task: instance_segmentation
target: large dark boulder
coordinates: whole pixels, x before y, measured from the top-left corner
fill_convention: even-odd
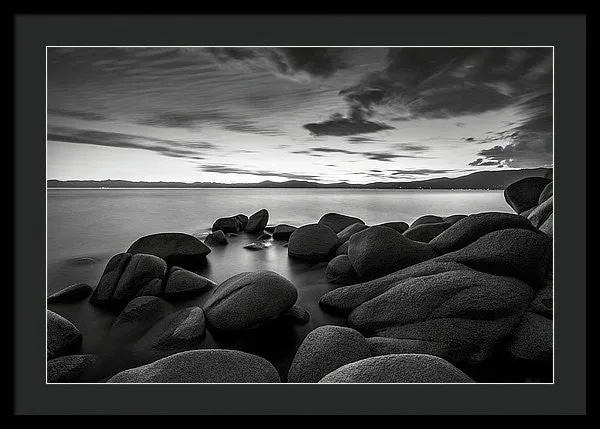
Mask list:
[[[281,381],[276,369],[270,362],[258,356],[235,350],[210,349],[181,352],[143,366],[126,370],[117,374],[108,380],[108,383],[276,383]]]
[[[273,239],[278,240],[288,240],[291,235],[297,228],[297,227],[285,224],[279,224],[274,228],[273,233]]]
[[[97,356],[92,354],[80,354],[76,355],[69,355],[56,358],[47,362],[47,383],[66,383],[79,381],[88,372],[95,366],[98,360]]]
[[[352,235],[365,229],[369,227],[361,223],[356,223],[347,227],[338,233],[337,232],[338,240],[338,241],[340,245],[344,243],[349,240]]]
[[[351,236],[349,241],[348,254],[349,259],[358,275],[365,279],[376,278],[434,257],[437,255],[428,244],[416,242],[405,237],[393,229],[385,227],[371,227]]]
[[[167,265],[165,261],[157,256],[145,254],[137,254],[133,255],[125,253],[116,255],[109,261],[101,278],[90,299],[91,303],[97,305],[123,306],[136,296],[147,295],[161,295],[163,291],[163,283],[167,270]]]
[[[326,271],[326,277],[327,281],[337,284],[347,285],[360,282],[361,280],[357,273],[355,271],[347,255],[343,254],[332,259],[327,266]]]
[[[205,238],[204,243],[209,246],[220,246],[228,244],[228,241],[225,233],[221,230],[220,229],[210,234]]]
[[[553,320],[529,311],[524,314],[524,315],[517,329],[516,329],[508,346],[508,350],[513,357],[524,360],[545,361],[551,361],[553,354]]]
[[[318,383],[473,383],[472,379],[448,362],[438,357],[424,354],[392,354],[390,355],[371,357],[345,365],[330,373],[321,379]]]
[[[411,227],[415,227],[424,224],[437,223],[444,222],[444,218],[441,217],[436,215],[425,215],[416,219],[410,226]]]
[[[295,383],[316,383],[329,373],[346,364],[370,357],[370,351],[363,335],[353,329],[339,326],[327,325],[318,327],[307,335],[298,349],[290,367],[288,375],[288,382]]]
[[[182,233],[159,233],[143,237],[135,241],[126,252],[133,255],[138,254],[145,254],[154,255],[166,261],[168,265],[179,265],[185,267],[194,267],[206,260],[206,255],[211,252],[210,248],[196,238],[190,235]]]
[[[338,245],[338,238],[335,232],[327,226],[320,224],[310,224],[301,227],[292,233],[289,239],[288,250],[288,255],[295,258],[316,261],[324,261],[329,260],[335,251]]]
[[[192,272],[176,266],[170,269],[170,273],[165,285],[163,295],[170,297],[177,297],[186,298],[192,295],[202,294],[216,287],[216,283],[215,283],[209,279]]]
[[[553,197],[550,197],[536,207],[531,212],[526,218],[532,223],[532,225],[539,228],[550,216],[553,212]]]
[[[409,225],[405,222],[399,221],[397,222],[388,222],[376,225],[374,226],[381,226],[390,228],[395,230],[399,232],[400,233],[404,233],[409,227]]]
[[[243,272],[226,280],[217,287],[204,305],[204,310],[210,326],[218,330],[233,331],[239,331],[257,327],[277,317],[288,310],[295,304],[298,294],[294,285],[284,277],[272,271]]]
[[[404,232],[404,236],[412,240],[425,243],[429,243],[429,242],[451,226],[451,224],[446,222],[440,222],[436,223],[430,223],[422,224],[412,227],[411,227]]]
[[[554,187],[553,186],[553,182],[550,182],[545,186],[540,195],[538,200],[538,204],[541,204],[553,195],[553,191]]]
[[[87,297],[92,293],[93,289],[90,285],[83,283],[78,283],[69,286],[47,297],[47,303],[69,303],[79,301]]]
[[[248,217],[242,214],[240,214],[235,216],[220,218],[215,221],[212,227],[212,231],[215,232],[219,230],[223,231],[225,233],[238,233],[242,231],[246,228],[248,221]]]
[[[458,262],[477,270],[493,274],[515,277],[525,281],[535,288],[543,287],[543,281],[551,265],[552,253],[552,244],[550,239],[538,231],[511,228],[495,231],[485,235],[462,249],[440,256],[438,260]]]
[[[327,226],[331,228],[336,234],[342,231],[342,230],[355,223],[359,223],[364,224],[364,221],[358,218],[336,213],[328,213],[323,215],[318,222],[318,224]]]
[[[437,252],[441,254],[446,253],[460,249],[472,243],[481,237],[492,232],[503,229],[514,228],[532,230],[534,229],[530,221],[523,217],[512,213],[492,212],[484,212],[486,213],[473,214],[458,221],[429,242],[432,248]]]
[[[262,232],[268,223],[269,215],[268,211],[266,209],[262,209],[257,212],[251,215],[244,230],[245,232],[253,234]]]
[[[464,265],[453,262],[441,262],[436,258],[406,268],[387,275],[383,277],[362,283],[338,288],[323,295],[318,304],[325,310],[332,313],[345,315],[363,303],[372,299],[378,296],[405,280],[410,278],[435,274],[455,270],[468,270],[469,268]]]
[[[458,221],[467,217],[467,215],[461,214],[457,214],[455,215],[451,215],[443,218],[445,222],[452,224],[459,222]]]
[[[337,256],[342,255],[346,255],[348,254],[348,250],[349,242],[347,241],[338,246],[338,247],[335,252],[336,257]]]
[[[507,203],[518,213],[520,213],[533,207],[538,205],[540,196],[545,187],[552,181],[550,179],[541,177],[527,177],[510,184],[504,191],[504,196]]]
[[[50,360],[68,354],[77,352],[81,345],[82,337],[80,331],[67,319],[47,309],[47,359]]]

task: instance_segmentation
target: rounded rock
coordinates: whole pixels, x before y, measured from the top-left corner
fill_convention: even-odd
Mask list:
[[[542,177],[528,177],[512,183],[504,190],[504,196],[506,201],[517,213],[521,213],[526,210],[538,205],[541,194],[544,189],[551,181],[550,179]]]
[[[142,237],[134,242],[129,248],[126,253],[134,254],[147,254],[156,256],[164,260],[170,265],[178,265],[186,267],[194,266],[204,261],[206,256],[211,252],[210,248],[195,237],[182,233],[158,233]]]
[[[244,231],[251,234],[256,233],[262,232],[268,223],[269,215],[268,211],[266,209],[262,209],[257,212],[251,215],[248,220],[247,224],[245,227]]]
[[[404,236],[412,240],[425,243],[429,242],[451,226],[451,224],[446,222],[440,222],[438,223],[430,223],[422,224],[412,227],[411,227],[404,232]]]
[[[327,226],[320,224],[310,224],[301,227],[294,231],[289,238],[288,249],[288,255],[291,257],[314,261],[324,261],[330,259],[338,245],[338,238],[335,232]]]
[[[274,228],[273,233],[273,238],[277,240],[288,240],[291,235],[297,228],[297,227],[285,224],[279,224]]]
[[[92,293],[93,289],[90,285],[83,283],[77,283],[69,286],[47,297],[47,303],[69,303],[79,301],[87,297]]]
[[[50,360],[61,356],[67,354],[75,352],[79,349],[82,339],[82,335],[75,325],[65,318],[47,309],[47,359]]]
[[[327,266],[326,271],[326,277],[327,281],[337,284],[347,285],[360,282],[360,278],[354,269],[347,255],[343,254],[332,259]]]
[[[355,223],[359,223],[364,224],[364,221],[358,218],[341,214],[335,213],[327,213],[321,217],[317,224],[319,224],[327,226],[333,230],[336,234],[340,232],[347,227]]]

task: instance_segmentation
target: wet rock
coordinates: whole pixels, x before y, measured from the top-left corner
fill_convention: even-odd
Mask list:
[[[292,323],[302,325],[308,323],[310,320],[310,313],[304,308],[298,305],[294,305],[288,310],[282,313],[279,317],[282,321],[288,321]]]
[[[228,242],[227,238],[225,234],[222,230],[216,230],[216,231],[208,235],[204,241],[205,244],[211,246],[219,246],[228,244]]]
[[[87,297],[92,293],[93,289],[90,285],[83,283],[77,283],[69,286],[51,295],[47,299],[47,303],[69,303],[79,301]]]
[[[281,381],[276,369],[270,362],[258,356],[236,350],[206,349],[181,352],[140,367],[126,370],[117,374],[108,380],[108,383],[276,383]]]
[[[269,215],[268,211],[266,209],[262,209],[257,212],[251,215],[249,219],[245,228],[245,232],[252,234],[262,232],[268,223]]]
[[[523,217],[512,213],[492,212],[486,212],[468,216],[458,221],[429,242],[432,248],[437,252],[441,254],[446,253],[460,249],[474,242],[483,236],[492,232],[504,229],[513,228],[530,230],[534,229],[529,220]]]
[[[257,240],[257,241],[249,243],[243,246],[245,249],[254,250],[260,250],[265,249],[272,246],[272,242],[263,240]]]
[[[426,243],[430,242],[434,238],[447,229],[452,225],[446,222],[440,222],[438,223],[429,223],[418,225],[414,227],[411,227],[404,232],[404,236],[414,241]]]
[[[535,207],[527,217],[534,227],[540,227],[549,217],[553,212],[553,197],[549,197],[549,198],[539,205]]]
[[[215,221],[212,227],[212,231],[215,232],[219,230],[223,231],[225,233],[238,233],[244,230],[248,222],[248,218],[244,215],[239,214],[235,216],[220,218]]]
[[[217,287],[204,305],[204,310],[210,326],[220,330],[231,331],[240,331],[259,326],[277,317],[288,310],[295,304],[298,294],[294,285],[284,277],[272,271],[243,272],[226,280]]]
[[[371,227],[353,235],[349,240],[348,257],[353,267],[360,277],[367,279],[376,278],[437,256],[433,250],[428,244],[416,242],[405,237],[396,231],[386,227]]]
[[[467,217],[467,215],[461,214],[458,214],[449,216],[443,218],[445,222],[452,224],[456,223],[458,221]]]
[[[335,253],[336,256],[343,255],[347,255],[348,253],[348,248],[349,244],[348,241],[347,241],[338,246]]]
[[[67,383],[79,381],[84,375],[87,372],[97,363],[98,359],[96,355],[90,354],[81,354],[77,355],[70,355],[56,358],[47,362],[47,383]]]
[[[390,228],[395,230],[399,232],[400,233],[404,233],[409,227],[409,225],[405,222],[388,222],[380,224],[374,226],[381,226]]]
[[[164,295],[171,297],[179,297],[184,298],[193,295],[202,294],[216,287],[216,283],[208,279],[193,272],[184,269],[180,267],[171,267],[169,276],[165,285]]]
[[[363,230],[367,228],[367,226],[361,223],[356,223],[347,227],[338,233],[337,232],[338,240],[339,244],[342,244],[349,240],[352,235]]]
[[[360,282],[361,280],[357,273],[355,271],[347,255],[339,255],[332,259],[327,266],[326,271],[326,277],[327,281],[337,284],[347,285]]]
[[[338,245],[338,238],[335,232],[327,226],[320,224],[309,224],[299,228],[290,235],[288,246],[288,255],[295,258],[316,261],[325,261],[331,258],[335,251]]]
[[[176,311],[161,319],[152,325],[148,331],[136,341],[132,348],[140,350],[150,350],[148,349],[175,351],[190,348],[198,344],[205,334],[206,328],[205,317],[203,311],[200,307],[190,307]]]
[[[277,240],[288,240],[291,235],[297,228],[297,227],[285,224],[280,224],[275,227],[273,231],[273,238]]]
[[[410,226],[411,227],[415,227],[419,225],[425,224],[436,223],[444,222],[444,220],[442,217],[434,215],[425,215],[416,219]]]
[[[67,319],[47,309],[47,359],[50,360],[68,354],[77,352],[80,347],[82,339],[80,331]]]
[[[518,213],[520,213],[537,205],[541,194],[544,189],[551,181],[550,179],[541,177],[527,177],[510,184],[504,191],[504,196],[507,203]]]
[[[553,182],[549,182],[544,188],[540,194],[538,201],[538,204],[541,204],[553,195]]]
[[[328,325],[319,327],[309,333],[298,349],[290,367],[288,375],[288,382],[295,383],[315,383],[334,370],[346,364],[370,357],[369,347],[362,334],[353,329],[338,326]]]
[[[156,256],[166,261],[169,266],[175,265],[179,265],[187,268],[196,266],[202,263],[211,250],[206,245],[196,238],[190,235],[182,233],[159,233],[143,237],[135,241],[126,252],[133,255],[138,254],[146,254]]]
[[[472,379],[448,362],[438,357],[424,354],[394,354],[390,355],[371,357],[345,365],[330,373],[321,379],[318,383],[473,383]]]
[[[518,359],[542,361],[548,361],[552,359],[553,351],[553,321],[541,315],[526,311],[521,322],[516,330],[508,347],[511,355]]]
[[[344,229],[353,224],[358,223],[364,224],[364,221],[358,218],[341,214],[335,213],[328,213],[323,215],[318,222],[318,224],[327,226],[333,230],[336,234],[340,232]]]

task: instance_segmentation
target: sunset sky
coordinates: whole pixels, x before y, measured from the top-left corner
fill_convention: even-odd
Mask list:
[[[114,179],[149,181],[218,182],[222,183],[297,180],[357,183],[416,180],[445,176],[454,177],[477,171],[552,166],[552,48],[241,48],[154,47],[150,48],[47,48],[48,93],[47,178],[65,180],[93,180]]]

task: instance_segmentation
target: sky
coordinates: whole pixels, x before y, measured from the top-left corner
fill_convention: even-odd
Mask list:
[[[306,180],[324,183],[344,182],[355,183],[404,181],[460,176],[479,171],[553,166],[553,66],[552,48],[353,48],[217,47],[47,48],[47,178],[63,180],[106,180],[254,183],[264,181]]]

